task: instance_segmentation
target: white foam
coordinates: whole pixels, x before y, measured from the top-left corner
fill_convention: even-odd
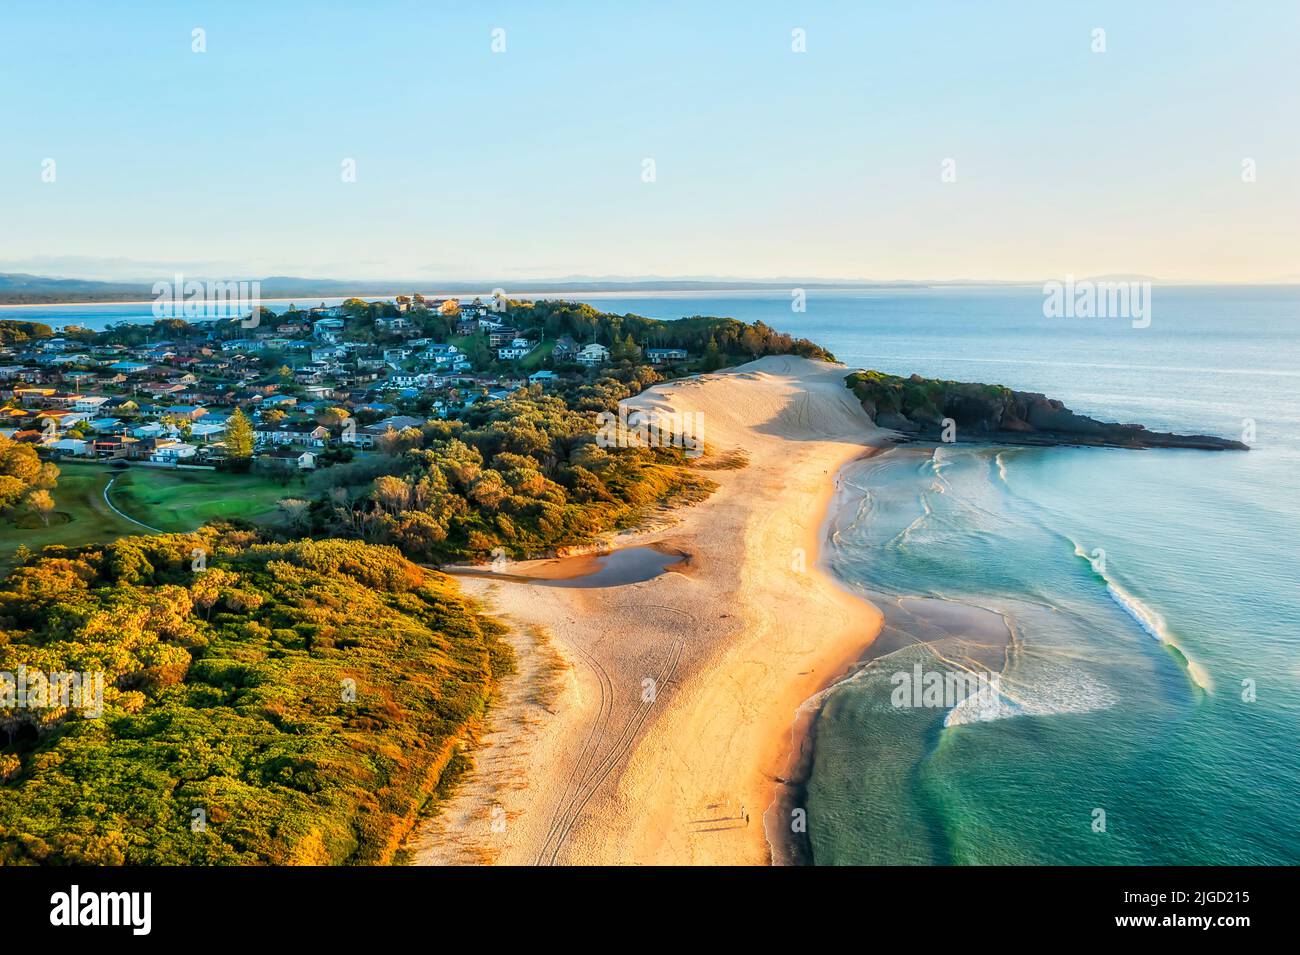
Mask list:
[[[974,694],[951,708],[944,721],[944,727],[950,727],[1024,716],[1042,717],[1090,712],[1113,707],[1118,701],[1118,694],[1077,667],[1038,667],[1030,683],[1017,683],[1012,691],[1003,686],[1001,693]]]
[[[1162,615],[1128,591],[1098,567],[1078,542],[1073,541],[1076,555],[1088,562],[1098,577],[1105,582],[1109,595],[1139,626],[1142,630],[1162,643],[1174,649],[1185,664],[1184,668],[1192,682],[1207,693],[1213,691],[1213,681],[1208,671],[1201,665],[1193,660],[1170,632]]]
[[[1208,672],[1191,658],[1168,630],[1164,618],[1157,612],[1113,581],[1107,578],[1107,589],[1112,599],[1134,619],[1144,631],[1162,643],[1176,650],[1185,663],[1186,672],[1195,684],[1207,692],[1212,691],[1212,681]]]

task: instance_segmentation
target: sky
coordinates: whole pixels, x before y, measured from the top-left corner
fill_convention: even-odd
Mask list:
[[[1300,2],[995,3],[535,3],[137,2],[129,5],[67,1],[6,5],[0,24],[0,271],[150,281],[173,274],[223,279],[289,275],[346,279],[539,280],[578,276],[1040,281],[1065,275],[1142,274],[1172,281],[1300,281]]]

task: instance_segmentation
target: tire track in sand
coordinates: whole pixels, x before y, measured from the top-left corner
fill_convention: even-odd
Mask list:
[[[606,741],[613,708],[613,685],[607,672],[593,654],[579,646],[579,651],[592,668],[600,684],[602,697],[599,711],[580,758],[553,813],[549,829],[537,857],[537,865],[555,865],[559,854],[587,804],[626,755],[645,724],[658,697],[640,703],[600,761],[592,766],[593,760]],[[656,690],[668,685],[676,671],[685,647],[685,641],[677,637],[655,676]],[[656,606],[652,608],[678,614],[694,622],[693,615],[679,609],[665,606]]]

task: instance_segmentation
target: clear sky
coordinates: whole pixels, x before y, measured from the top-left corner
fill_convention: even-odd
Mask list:
[[[869,279],[1022,279],[1129,272],[1192,281],[1300,280],[1300,2],[761,3],[461,2],[75,2],[6,4],[0,23],[0,270],[106,278],[157,278],[178,269],[198,278],[285,274],[342,278],[513,279],[589,276],[843,277]],[[206,53],[191,52],[195,27],[206,31]],[[793,29],[806,30],[806,53],[792,51]],[[1093,53],[1093,29],[1105,29],[1105,53]],[[1254,160],[1257,181],[1243,183],[1243,160]],[[356,160],[356,182],[343,182],[345,159]],[[956,182],[943,182],[944,160],[955,160]],[[495,28],[505,30],[505,52],[492,51]],[[654,160],[655,182],[643,181],[644,160]],[[54,182],[43,181],[44,160],[54,159]]]

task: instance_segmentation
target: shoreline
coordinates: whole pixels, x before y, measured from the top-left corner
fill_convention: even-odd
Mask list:
[[[814,571],[852,600],[870,606],[878,615],[874,635],[836,669],[840,671],[803,701],[795,712],[788,739],[785,772],[776,782],[772,800],[764,814],[764,825],[774,865],[810,865],[814,862],[806,830],[799,834],[787,823],[794,811],[806,807],[807,786],[814,762],[816,743],[816,723],[830,693],[856,673],[870,658],[870,653],[882,631],[885,620],[883,611],[873,602],[852,591],[831,569],[826,551],[840,490],[840,478],[847,469],[862,461],[888,452],[892,446],[884,445],[871,448],[841,464],[832,475],[823,508],[824,515],[816,534],[812,555]]]
[[[711,446],[720,454],[742,449],[749,455],[744,468],[709,472],[719,489],[706,500],[671,513],[672,524],[621,536],[615,547],[659,545],[691,554],[689,573],[673,567],[650,579],[607,588],[545,587],[511,580],[458,577],[464,589],[513,625],[513,633],[544,632],[567,666],[548,708],[506,704],[494,717],[494,749],[448,803],[442,824],[420,834],[415,860],[429,865],[456,861],[451,846],[506,864],[772,864],[775,852],[764,819],[783,791],[801,710],[809,699],[840,680],[873,644],[884,622],[881,610],[844,588],[819,562],[839,470],[888,443],[843,383],[844,367],[787,356],[772,356],[725,372],[661,383],[627,403],[646,410],[699,409],[707,414]],[[508,823],[492,830],[493,816]]]

